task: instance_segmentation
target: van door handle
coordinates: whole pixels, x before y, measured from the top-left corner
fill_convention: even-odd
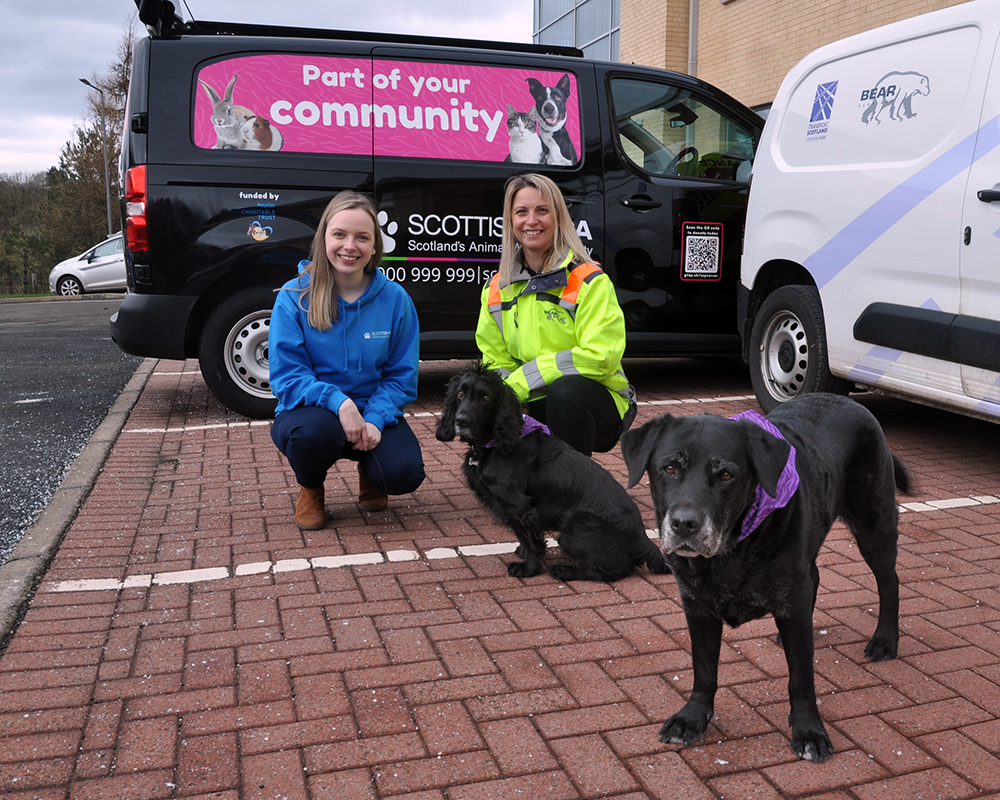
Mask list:
[[[977,194],[978,199],[983,202],[991,202],[1000,201],[1000,190],[994,190],[990,189],[988,190],[979,190]]]
[[[620,202],[625,207],[639,211],[646,211],[660,207],[664,204],[660,201],[657,201],[646,195],[635,195],[631,197],[622,199]]]

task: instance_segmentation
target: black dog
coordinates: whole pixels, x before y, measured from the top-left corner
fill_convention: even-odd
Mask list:
[[[569,166],[576,164],[578,160],[576,149],[565,127],[567,116],[567,101],[570,95],[570,80],[568,75],[564,74],[555,87],[547,87],[535,78],[526,78],[530,93],[534,99],[538,118],[539,135],[545,149],[544,164]]]
[[[910,482],[904,467],[889,450],[877,420],[861,405],[841,396],[815,393],[782,404],[766,418],[728,420],[710,415],[679,417],[665,415],[625,434],[621,443],[632,487],[647,470],[663,549],[678,582],[691,638],[694,673],[693,691],[685,707],[666,721],[659,736],[664,742],[688,745],[702,735],[713,715],[723,622],[733,627],[770,613],[774,616],[788,665],[792,747],[803,760],[824,761],[833,749],[817,709],[813,665],[813,614],[819,583],[816,556],[834,521],[841,516],[854,535],[860,552],[876,577],[880,605],[878,623],[864,654],[873,661],[889,660],[897,655],[899,595],[896,562],[898,533],[895,488],[908,493]]]
[[[647,535],[639,509],[623,487],[602,467],[548,432],[538,423],[522,415],[519,399],[496,372],[474,364],[453,377],[449,383],[443,413],[436,430],[437,439],[450,442],[457,435],[471,446],[462,468],[468,484],[482,504],[514,531],[520,544],[516,552],[524,561],[508,564],[508,574],[522,579],[540,574],[546,547],[544,532],[556,529],[561,550],[577,564],[552,566],[550,573],[558,580],[590,580],[613,581],[624,577],[643,562],[652,572],[668,572],[663,556]]]

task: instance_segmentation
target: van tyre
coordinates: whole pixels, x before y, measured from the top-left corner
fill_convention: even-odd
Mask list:
[[[789,285],[777,289],[767,297],[755,317],[750,342],[750,377],[757,400],[764,412],[768,413],[781,404],[801,394],[816,392],[848,394],[851,384],[830,374],[823,310],[817,289],[806,285]]]
[[[199,358],[202,374],[210,390],[223,405],[248,417],[261,419],[273,417],[277,402],[270,389],[268,356],[268,335],[271,313],[275,299],[275,291],[272,287],[259,286],[245,289],[231,296],[218,305],[208,318],[202,332],[199,345]]]

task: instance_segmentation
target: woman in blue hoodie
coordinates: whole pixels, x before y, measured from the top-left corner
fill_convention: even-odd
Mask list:
[[[329,203],[320,220],[310,254],[312,260],[299,263],[300,274],[279,290],[270,321],[269,340],[270,383],[278,400],[271,438],[290,463],[301,489],[296,503],[295,522],[304,531],[325,527],[324,481],[331,466],[343,457],[358,462],[360,509],[371,512],[387,507],[387,495],[413,492],[425,478],[419,442],[403,417],[403,406],[416,399],[419,352],[418,320],[412,300],[402,287],[388,280],[378,266],[384,253],[374,205],[362,194],[342,191]]]

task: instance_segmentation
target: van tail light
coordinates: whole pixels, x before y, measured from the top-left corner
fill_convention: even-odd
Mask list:
[[[146,216],[146,165],[138,165],[127,170],[125,180],[125,236],[127,246],[132,253],[148,253],[147,223]]]

